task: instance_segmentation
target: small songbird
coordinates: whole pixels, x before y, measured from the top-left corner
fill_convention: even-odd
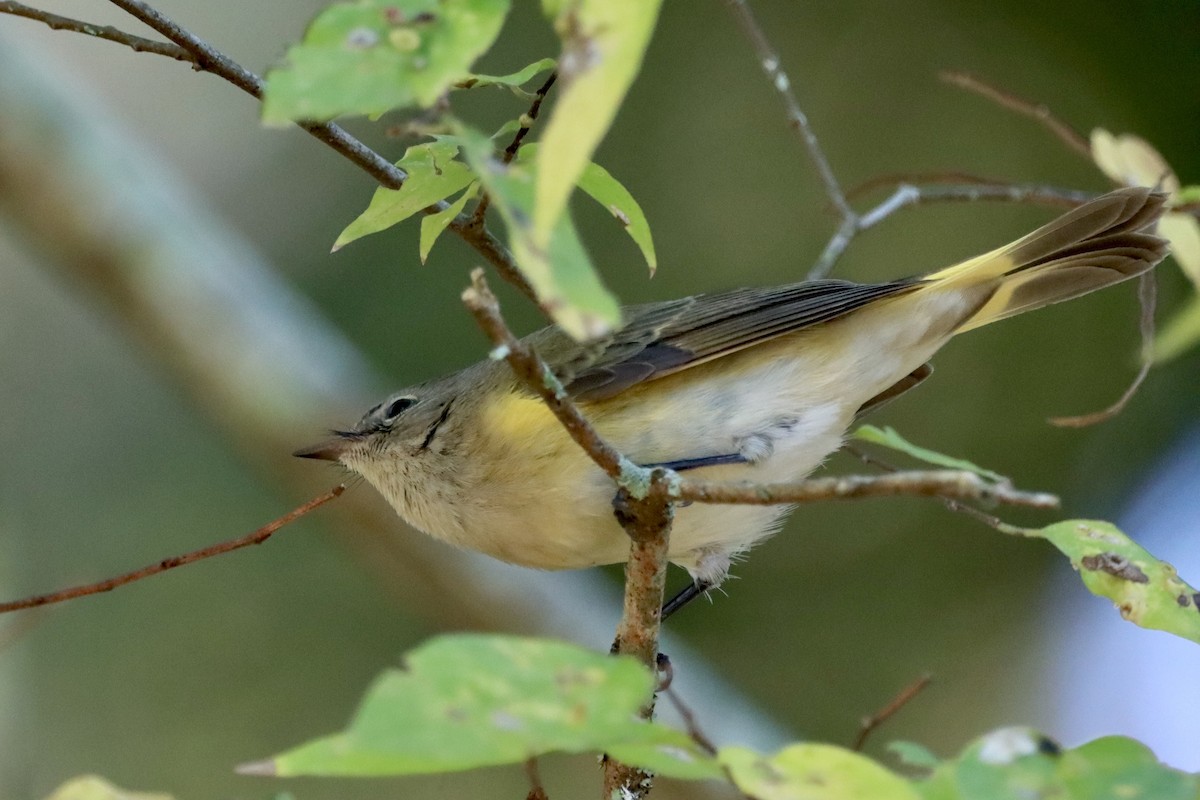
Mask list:
[[[916,385],[931,372],[927,362],[952,336],[1007,317],[1081,295],[1142,274],[1166,256],[1166,242],[1153,233],[1164,206],[1163,194],[1129,187],[1090,201],[1009,245],[931,274],[874,285],[822,279],[776,287],[741,289],[625,308],[622,326],[602,341],[577,342],[552,325],[524,339],[553,370],[579,408],[604,438],[636,463],[688,470],[707,480],[773,482],[802,480],[839,447],[854,418]],[[485,360],[459,372],[397,392],[370,409],[353,428],[295,455],[339,462],[371,483],[410,524],[446,542],[520,565],[543,569],[573,569],[625,561],[630,541],[613,516],[614,484],[566,434],[554,416],[514,375],[505,361]],[[670,559],[690,572],[695,592],[721,584],[734,557],[778,530],[790,507],[696,504],[677,509],[670,540]]]

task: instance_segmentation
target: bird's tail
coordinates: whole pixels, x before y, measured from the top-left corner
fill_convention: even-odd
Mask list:
[[[924,277],[928,285],[942,288],[995,286],[978,307],[954,332],[965,331],[1036,308],[1071,299],[1141,274],[1166,257],[1167,242],[1151,232],[1163,212],[1166,195],[1143,188],[1126,188],[1109,193],[1079,207],[1009,245]]]

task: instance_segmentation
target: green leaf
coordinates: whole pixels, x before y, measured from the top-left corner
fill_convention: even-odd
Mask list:
[[[1189,304],[1179,311],[1161,328],[1156,337],[1154,347],[1154,362],[1160,364],[1169,361],[1194,347],[1200,340],[1200,295],[1193,295]]]
[[[831,745],[806,743],[792,745],[769,757],[762,756],[748,749],[737,747],[721,748],[718,757],[740,790],[758,800],[915,800],[920,796],[904,779],[863,755]]]
[[[544,58],[531,64],[517,72],[501,76],[474,74],[457,84],[455,88],[469,89],[497,85],[516,89],[522,86],[538,74],[554,69],[556,62],[551,58]]]
[[[895,741],[888,744],[886,749],[897,757],[900,762],[908,766],[926,769],[933,769],[941,762],[929,749],[917,743],[908,741]]]
[[[656,254],[648,222],[642,209],[628,190],[605,169],[599,165],[589,161],[580,176],[578,186],[611,214],[622,226],[642,251],[652,274],[657,268]],[[525,162],[536,161],[537,143],[531,143],[524,146],[518,151],[517,160]]]
[[[244,772],[284,776],[307,775],[376,776],[443,772],[524,761],[551,752],[599,752],[628,746],[635,755],[657,748],[658,764],[670,763],[663,750],[688,750],[690,740],[680,732],[642,720],[637,712],[651,697],[655,676],[630,657],[613,657],[561,642],[505,636],[460,634],[438,637],[409,654],[406,670],[388,670],[374,682],[347,731],[307,743],[268,762],[243,766]],[[696,751],[693,745],[685,759],[695,772]]]
[[[340,234],[333,247],[334,251],[359,238],[388,228],[462,189],[472,182],[473,174],[466,164],[456,160],[458,146],[450,142],[438,141],[410,147],[397,165],[408,172],[408,178],[399,190],[377,188],[367,209]]]
[[[562,89],[542,136],[537,157],[538,164],[533,215],[533,242],[541,247],[547,247],[559,218],[566,213],[569,196],[599,143],[610,126],[630,85],[638,72],[657,19],[661,0],[580,0],[557,5],[556,27],[563,42],[563,51],[558,63]]]
[[[1124,618],[1144,628],[1166,631],[1200,644],[1200,593],[1178,577],[1174,566],[1156,559],[1109,522],[1073,520],[1057,523],[1042,529],[1027,531],[1029,535],[1045,538],[1068,557],[1091,593],[1111,600]]]
[[[1175,204],[1183,204],[1200,203],[1200,185],[1188,185],[1180,188],[1173,199]]]
[[[610,745],[603,748],[608,755],[623,763],[636,766],[660,776],[683,780],[723,779],[724,773],[717,759],[700,749],[688,734],[651,722],[657,741],[644,743]]]
[[[56,789],[46,800],[171,800],[171,796],[164,793],[151,793],[133,792],[119,788],[103,778],[93,775],[86,775],[71,779]]]
[[[540,248],[534,241],[530,223],[533,210],[534,187],[538,165],[530,162],[515,162],[506,166],[494,158],[491,140],[473,131],[463,130],[455,139],[462,144],[464,155],[504,220],[509,234],[510,246],[523,275],[528,279],[540,300],[563,330],[576,339],[591,339],[602,335],[620,322],[619,304],[602,284],[579,238],[569,214],[560,216],[548,246]]]
[[[278,125],[297,120],[326,120],[345,114],[379,115],[393,109],[416,105],[428,108],[456,83],[467,77],[471,63],[490,47],[499,32],[509,7],[509,0],[360,0],[331,5],[315,17],[301,42],[288,50],[285,65],[269,70],[265,81],[262,116],[264,123]]]
[[[1035,731],[1025,728],[1007,728],[990,733],[966,748],[959,757],[942,763],[929,779],[914,784],[926,800],[1009,800],[1020,797],[1066,800],[1097,800],[1104,798],[1131,800],[1196,800],[1200,785],[1197,778],[1162,765],[1147,748],[1133,740],[1117,737],[1099,739],[1072,750],[1062,751],[1057,744]]]
[[[992,481],[1002,482],[1007,480],[1004,476],[976,465],[969,461],[944,455],[910,443],[888,425],[881,429],[872,425],[862,425],[852,433],[852,438],[898,450],[920,461],[951,469],[971,472]]]
[[[478,181],[473,181],[458,199],[449,205],[446,209],[426,216],[422,219],[419,245],[420,259],[422,264],[426,263],[430,251],[437,240],[457,215],[461,213],[467,202],[476,194],[479,185]]]

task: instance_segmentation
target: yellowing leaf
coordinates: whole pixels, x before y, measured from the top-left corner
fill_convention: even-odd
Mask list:
[[[1178,193],[1180,187],[1179,180],[1165,160],[1147,141],[1133,134],[1123,134],[1115,136],[1106,130],[1098,128],[1091,133],[1091,145],[1093,160],[1107,176],[1121,185],[1134,186],[1159,187],[1168,194]]]
[[[621,225],[638,246],[653,274],[658,266],[652,236],[645,214],[630,192],[603,167],[589,161],[579,178],[578,186],[611,214]],[[532,143],[520,148],[517,157],[518,161],[536,161],[537,143]]]
[[[539,142],[534,199],[532,232],[534,245],[545,249],[559,219],[565,212],[569,196],[599,143],[610,126],[627,91],[638,71],[657,19],[661,0],[580,0],[560,5],[556,25],[563,43],[563,52],[558,62],[561,92]]]
[[[85,775],[73,779],[61,785],[46,800],[171,800],[171,796],[164,793],[151,793],[133,792],[119,788],[103,778],[93,775]]]
[[[1160,329],[1156,337],[1154,347],[1154,359],[1156,363],[1163,363],[1172,359],[1187,351],[1200,342],[1200,295],[1193,295],[1190,302]]]
[[[728,771],[733,781],[742,792],[759,800],[916,800],[921,796],[907,781],[865,756],[830,744],[792,744],[769,758],[742,747],[722,747],[717,757]]]
[[[508,231],[512,252],[523,275],[529,280],[539,299],[566,333],[577,339],[584,340],[601,336],[620,321],[620,310],[616,300],[602,284],[579,238],[569,214],[560,215],[547,245],[541,247],[534,239],[530,223],[534,202],[534,188],[537,165],[525,161],[504,165],[494,157],[491,140],[477,133],[464,130],[456,139],[461,143],[464,154],[504,221]]]
[[[1168,213],[1161,219],[1158,229],[1159,234],[1169,240],[1171,252],[1181,269],[1199,291],[1200,289],[1200,221],[1189,214],[1179,213]]]

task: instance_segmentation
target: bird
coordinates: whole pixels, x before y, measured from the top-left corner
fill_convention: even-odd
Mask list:
[[[785,482],[802,480],[840,448],[854,420],[926,380],[931,357],[956,334],[1139,276],[1166,257],[1167,243],[1154,233],[1166,196],[1145,188],[1124,188],[1091,200],[1004,247],[924,275],[873,284],[823,278],[767,288],[748,288],[625,307],[621,325],[599,340],[578,342],[553,324],[521,340],[545,361],[575,404],[602,437],[636,464],[670,468],[713,481]],[[376,488],[405,521],[440,540],[511,563],[543,570],[578,569],[626,561],[630,542],[613,515],[614,483],[566,433],[544,403],[519,380],[503,360],[485,359],[458,372],[397,391],[369,409],[356,425],[294,455],[337,462]],[[791,507],[695,504],[675,509],[668,558],[690,574],[685,600],[722,585],[736,559],[780,528]]]

